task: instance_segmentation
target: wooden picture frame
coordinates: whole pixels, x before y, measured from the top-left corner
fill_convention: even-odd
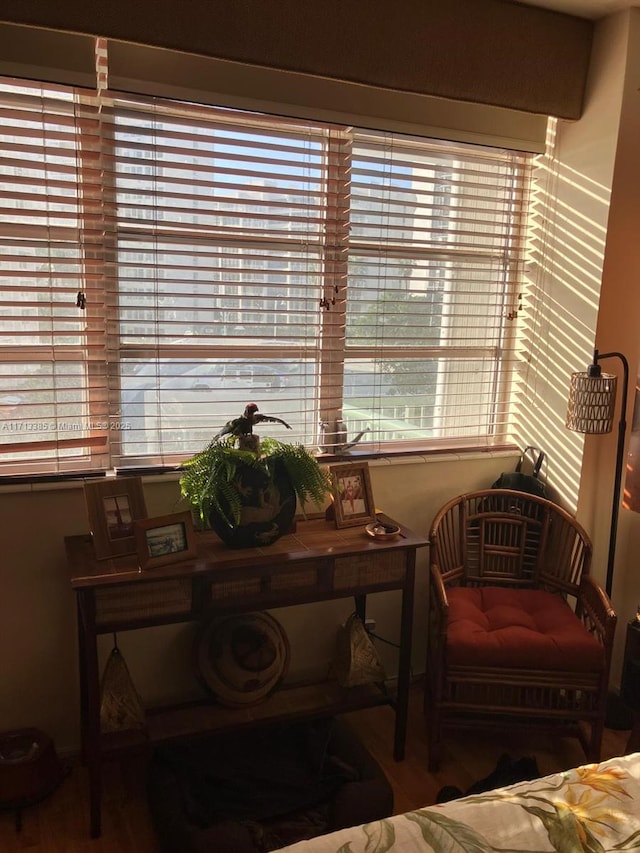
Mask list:
[[[90,527],[92,533],[96,558],[100,560],[136,552],[136,541],[134,531],[134,522],[147,516],[141,477],[116,477],[84,482],[84,491]]]
[[[375,519],[375,508],[372,491],[369,470],[367,462],[332,465],[329,469],[334,487],[335,524],[337,528],[353,526],[361,524],[365,525]]]
[[[144,570],[176,562],[186,561],[196,556],[196,547],[195,532],[190,510],[183,512],[139,520],[134,523],[136,547],[140,568]]]

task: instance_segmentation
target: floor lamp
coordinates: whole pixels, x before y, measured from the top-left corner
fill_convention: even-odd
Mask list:
[[[595,348],[593,362],[586,371],[573,373],[571,377],[566,425],[571,430],[586,434],[605,434],[612,431],[616,401],[617,379],[615,375],[602,373],[599,361],[615,357],[621,361],[623,369],[623,389],[618,430],[618,437],[614,486],[606,580],[605,586],[607,594],[611,597],[613,578],[624,453],[629,372],[628,362],[624,355],[618,352],[599,353]]]
[[[624,355],[618,352],[599,353],[595,348],[593,362],[585,372],[573,373],[571,377],[566,423],[569,429],[586,434],[605,434],[612,431],[615,410],[617,379],[615,375],[602,373],[599,361],[610,358],[619,358],[623,368],[623,389],[618,427],[618,436],[615,474],[606,580],[605,586],[607,594],[611,599],[623,467],[629,373],[628,362]],[[618,693],[608,691],[605,726],[615,729],[629,729],[635,720],[633,714],[626,706]]]

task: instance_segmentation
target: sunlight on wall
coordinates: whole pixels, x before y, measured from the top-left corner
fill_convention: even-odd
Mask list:
[[[547,476],[551,494],[574,512],[577,506],[584,437],[567,430],[564,423],[570,375],[573,371],[584,370],[592,358],[605,247],[610,190],[574,168],[563,156],[561,125],[552,119],[549,123],[547,152],[536,159],[530,209],[527,270],[525,276],[524,315],[519,332],[526,357],[519,372],[517,391],[517,438],[520,445],[533,444],[546,451],[548,459]]]

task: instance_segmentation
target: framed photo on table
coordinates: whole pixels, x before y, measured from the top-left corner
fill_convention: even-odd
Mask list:
[[[96,558],[105,559],[121,555],[136,553],[136,541],[134,533],[134,522],[147,516],[141,477],[116,477],[84,482],[84,491],[90,527],[92,533]]]
[[[375,520],[375,510],[368,466],[367,462],[332,465],[329,469],[334,484],[334,503],[336,527],[340,528],[364,524]]]
[[[139,560],[140,568],[144,570],[171,563],[188,560],[196,556],[196,544],[191,511],[178,513],[135,521],[134,527],[137,546],[136,550]]]

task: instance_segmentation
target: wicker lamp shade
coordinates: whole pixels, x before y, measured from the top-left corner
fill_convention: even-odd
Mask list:
[[[576,372],[571,375],[566,421],[566,425],[570,430],[586,434],[604,434],[612,431],[617,387],[617,377],[612,374],[593,375],[589,372]]]

